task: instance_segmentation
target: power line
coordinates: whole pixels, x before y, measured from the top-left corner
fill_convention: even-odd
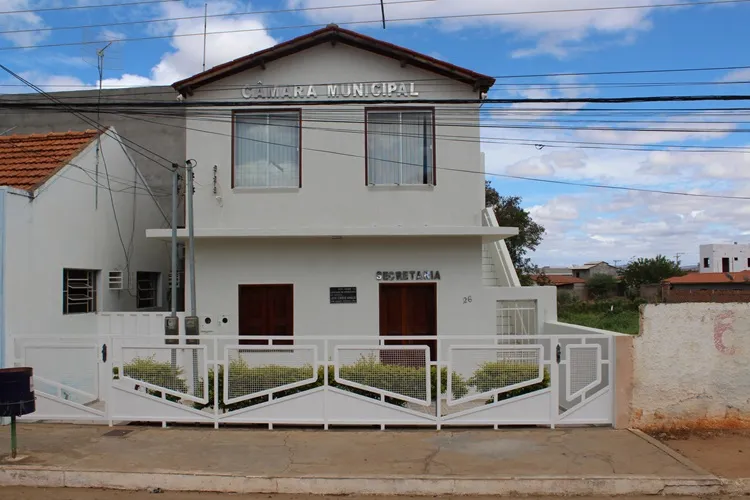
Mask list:
[[[750,94],[714,94],[712,95],[688,95],[644,96],[565,98],[498,98],[476,99],[412,99],[403,102],[410,105],[419,104],[445,105],[470,104],[579,104],[589,103],[616,104],[666,102],[743,101],[750,101]],[[105,102],[100,104],[104,108],[128,107],[147,108],[194,108],[198,107],[233,108],[244,108],[252,105],[253,100],[243,101],[141,101]],[[364,101],[352,99],[322,100],[262,100],[263,107],[306,106],[358,105],[394,104],[393,99],[382,99],[376,98]],[[21,108],[30,106],[25,102],[13,102],[7,101],[0,101],[1,106],[12,108]],[[85,102],[59,102],[58,104],[71,108],[92,105]]]
[[[61,11],[87,9],[107,8],[118,7],[128,7],[136,5],[151,4],[176,2],[180,2],[183,0],[143,0],[141,1],[122,3],[101,4],[83,5],[79,5],[60,7],[53,7],[33,9],[16,10],[6,11],[0,11],[0,14],[12,14],[33,13],[57,11]]]
[[[618,186],[598,184],[537,178],[531,177],[517,176],[506,174],[488,173],[477,171],[446,167],[433,167],[439,170],[478,174],[535,182],[558,184],[582,187],[662,194],[704,198],[740,200],[750,200],[750,197],[693,193],[632,187],[628,186]],[[301,150],[354,158],[365,159],[364,155],[300,146]],[[208,134],[231,137],[231,134],[214,131],[198,129],[191,127],[156,122],[139,118],[133,119],[200,132]],[[376,158],[369,158],[373,160],[422,167],[422,164]],[[243,139],[272,145],[287,146],[283,144],[243,137]]]
[[[52,27],[28,29],[21,29],[0,31],[0,35],[30,32],[43,32],[67,30],[84,29],[119,26],[149,24],[163,22],[169,22],[209,18],[234,17],[253,15],[258,15],[312,11],[332,10],[358,8],[374,6],[380,6],[379,2],[374,3],[364,3],[348,5],[337,5],[314,7],[304,7],[284,9],[266,10],[205,15],[201,15],[139,20],[85,25]],[[389,5],[410,4],[429,2],[433,2],[436,0],[397,0],[389,2]],[[85,7],[75,6],[73,8],[80,9]],[[57,8],[56,10],[61,10],[65,8]],[[168,1],[179,1],[177,0],[165,0]],[[0,12],[1,15],[6,13]]]
[[[425,16],[402,18],[389,18],[389,22],[405,22],[496,17],[525,15],[546,14],[571,13],[593,11],[629,10],[680,7],[706,5],[737,4],[750,2],[750,0],[714,0],[712,1],[704,1],[661,4],[639,5],[548,10],[468,14],[436,16]],[[319,28],[327,26],[327,24],[319,23],[300,25],[268,27],[209,32],[204,35],[227,34],[266,31]],[[87,45],[105,43],[113,40],[96,40],[94,41],[68,42],[7,47],[0,48],[0,50],[19,50],[24,49]],[[166,35],[159,35],[125,38],[114,40],[118,42],[127,42],[195,36],[204,36],[203,32]],[[374,20],[350,21],[337,23],[343,26],[377,24],[382,23],[381,19]]]
[[[72,108],[44,91],[38,87],[14,72],[2,64],[0,64],[0,69],[2,69],[18,80],[27,85],[38,93],[46,97],[57,104],[67,108],[72,114],[87,123],[95,127],[99,132],[109,134],[109,129],[98,122],[89,118],[82,114],[77,112]],[[166,161],[171,165],[173,162],[166,158],[124,137],[116,137],[109,135],[115,140],[119,142],[125,140],[134,145],[148,152],[153,155]],[[166,169],[171,171],[170,167],[166,167],[144,153],[132,147],[129,148],[158,165]]]
[[[443,134],[436,134],[435,137],[445,140],[463,142],[533,145],[552,143],[558,143],[578,146],[585,149],[619,149],[631,151],[676,151],[668,148],[683,148],[693,152],[734,152],[743,153],[750,152],[748,148],[727,146],[668,145],[655,146],[620,143],[607,143],[584,141],[567,141],[555,140],[508,138],[484,136],[474,137]],[[488,128],[508,129],[519,128],[515,126],[478,124],[465,124],[445,122],[435,123],[441,127]],[[356,130],[341,128],[301,125],[302,130],[311,130],[364,135],[364,129]],[[305,118],[303,123],[345,124],[364,125],[364,120],[338,120],[330,118],[318,119]],[[201,114],[195,116],[206,122],[231,123],[232,117],[220,114],[210,115]],[[112,114],[130,117],[142,115],[149,116],[170,116],[151,113],[117,112],[113,111]],[[621,131],[625,129],[617,128],[594,128],[576,127],[569,130],[592,130]],[[670,132],[689,132],[700,133],[702,129],[664,129]],[[656,128],[645,128],[643,129],[630,129],[630,131],[654,132]],[[526,126],[521,128],[540,128],[533,126]],[[622,146],[617,148],[603,146]],[[295,128],[299,125],[288,125]],[[409,133],[401,135],[409,136]]]
[[[750,152],[746,147],[673,144],[646,144],[642,145],[627,143],[583,141],[571,141],[548,139],[531,139],[484,136],[468,136],[444,134],[436,134],[436,138],[449,141],[494,144],[510,144],[531,146],[564,147],[575,147],[583,149],[594,149],[653,152],[657,151],[705,153],[745,153]],[[651,132],[660,131],[672,133],[721,133],[750,132],[750,129],[699,129],[695,128],[677,129],[673,128],[661,129],[655,127],[641,128],[573,127],[553,127],[536,124],[523,126],[480,123],[455,123],[443,121],[435,124],[443,127],[517,129],[597,130],[617,132]],[[355,120],[326,117],[316,119],[305,114],[304,123],[363,125],[364,119]],[[174,117],[174,115],[149,112],[108,110],[104,113],[133,118],[137,116],[162,117]],[[311,130],[363,135],[365,131],[341,128],[301,125],[302,130]],[[224,114],[198,113],[194,116],[205,122],[230,123],[232,118]],[[169,125],[161,122],[142,120],[161,125]],[[185,128],[180,125],[173,125],[179,128]]]

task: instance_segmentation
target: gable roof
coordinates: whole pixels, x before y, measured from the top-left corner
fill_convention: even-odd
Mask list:
[[[0,186],[7,186],[32,192],[70,162],[101,133],[95,130],[87,130],[80,132],[74,132],[39,134],[0,136]]]
[[[240,58],[222,64],[183,80],[176,82],[172,85],[180,94],[191,94],[195,89],[221,79],[255,67],[262,67],[267,63],[324,43],[341,43],[395,59],[403,63],[441,75],[473,86],[477,91],[486,92],[495,82],[494,78],[460,67],[408,49],[330,24],[326,27]]]
[[[739,272],[724,273],[722,272],[712,272],[702,273],[698,272],[692,273],[683,276],[668,278],[662,282],[672,284],[726,284],[730,283],[741,284],[746,284],[750,285],[750,271],[741,271]]]

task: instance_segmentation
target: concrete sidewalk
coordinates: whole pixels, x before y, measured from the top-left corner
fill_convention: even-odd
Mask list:
[[[110,427],[87,425],[27,424],[19,426],[20,453],[28,457],[18,462],[0,461],[0,485],[91,487],[246,493],[400,494],[521,494],[536,495],[687,494],[742,493],[747,482],[726,480],[709,473],[660,443],[634,432],[592,428],[557,430],[550,429],[445,431],[277,431],[231,428],[217,430],[200,428]],[[3,454],[9,449],[9,432],[3,432],[0,443]]]

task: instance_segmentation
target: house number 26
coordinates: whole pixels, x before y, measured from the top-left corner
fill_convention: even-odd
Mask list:
[[[465,296],[467,297],[463,297],[463,302],[464,304],[471,303],[472,301],[472,296]]]

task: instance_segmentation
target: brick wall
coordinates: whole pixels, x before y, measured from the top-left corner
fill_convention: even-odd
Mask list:
[[[665,287],[663,290],[663,297],[667,303],[701,302],[710,303],[729,303],[750,302],[750,289],[746,290],[695,290],[675,288],[671,290]]]

